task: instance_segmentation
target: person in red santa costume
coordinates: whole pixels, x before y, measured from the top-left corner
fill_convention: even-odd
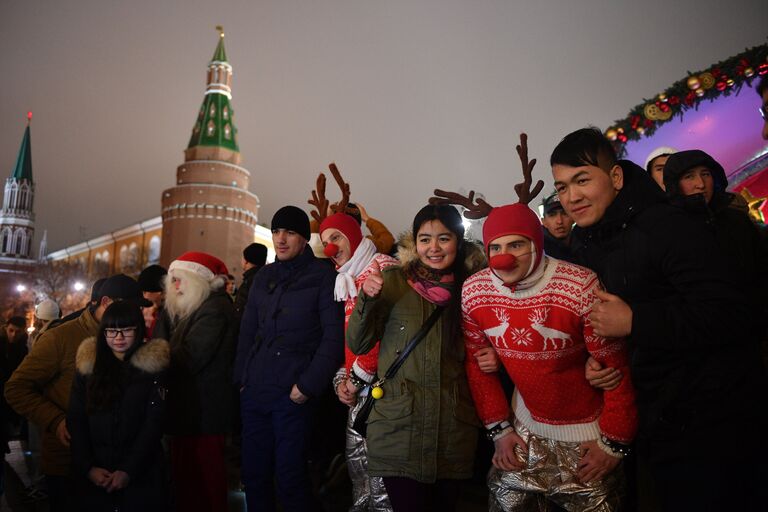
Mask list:
[[[467,375],[478,414],[495,446],[491,470],[488,477],[490,510],[516,511],[536,510],[548,500],[568,510],[617,510],[624,492],[620,462],[636,432],[637,419],[631,378],[624,378],[616,389],[604,392],[592,387],[584,377],[584,362],[590,356],[629,375],[625,340],[604,338],[595,334],[590,324],[589,315],[601,292],[597,276],[590,270],[546,256],[543,251],[543,232],[537,216],[526,204],[518,203],[493,209],[484,224],[483,239],[490,266],[467,279],[462,290],[462,320],[465,336]],[[475,352],[492,345],[515,386],[510,408],[497,374],[482,372],[474,356]]]
[[[334,388],[340,401],[349,407],[349,412],[346,433],[346,447],[347,467],[353,486],[353,504],[349,511],[390,511],[391,506],[381,477],[368,477],[365,438],[352,428],[364,398],[368,393],[377,373],[379,347],[378,343],[367,354],[355,356],[345,344],[345,365],[338,370],[333,380]],[[319,232],[324,249],[324,254],[332,260],[338,272],[334,292],[334,300],[345,303],[345,330],[358,299],[359,290],[369,275],[399,264],[395,258],[378,253],[373,241],[363,236],[360,226],[353,217],[344,213],[336,213],[325,218],[320,225]]]
[[[215,512],[227,510],[227,488],[224,450],[225,436],[230,427],[232,400],[231,394],[232,369],[235,351],[235,334],[234,307],[224,288],[228,271],[224,263],[212,255],[200,252],[186,252],[171,263],[165,283],[167,311],[173,322],[173,333],[171,337],[171,362],[168,378],[168,422],[167,433],[171,435],[171,469],[176,492],[176,509],[180,511],[198,511]]]

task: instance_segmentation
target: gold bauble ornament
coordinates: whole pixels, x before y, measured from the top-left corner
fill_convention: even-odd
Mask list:
[[[748,78],[752,77],[754,74],[754,69],[751,67],[747,67],[744,71],[744,75]]]
[[[698,97],[703,97],[705,93],[705,90],[702,88],[697,88],[695,92]]]
[[[734,80],[729,78],[726,82],[726,83],[728,87],[732,87],[735,83],[735,81]]]
[[[654,121],[659,119],[660,114],[662,113],[659,107],[654,103],[649,103],[645,105],[643,113],[646,119]]]
[[[658,95],[658,100],[665,103],[669,100],[668,99],[666,95],[667,94],[662,93]]]
[[[699,77],[701,84],[701,88],[707,90],[711,88],[715,85],[716,81],[715,77],[711,73],[705,72],[707,73],[702,73]]]
[[[380,399],[384,396],[384,392],[382,388],[378,386],[376,386],[372,388],[371,392],[371,396],[376,400]]]
[[[618,133],[620,134],[624,133],[624,129],[621,127],[620,126],[617,130]]]
[[[636,130],[636,131],[639,135],[643,135],[645,132],[645,131],[644,127],[638,127]]]
[[[687,85],[689,89],[694,90],[700,88],[700,82],[698,77],[694,76],[690,76],[687,80]]]
[[[614,141],[617,139],[618,135],[617,131],[614,129],[608,129],[605,133],[605,135],[609,140]]]

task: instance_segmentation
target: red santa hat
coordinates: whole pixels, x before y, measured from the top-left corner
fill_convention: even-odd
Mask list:
[[[207,281],[211,282],[218,276],[225,276],[229,273],[225,264],[219,259],[209,254],[201,252],[190,251],[183,254],[171,263],[169,267],[169,273],[173,273],[174,270],[183,270],[191,272],[203,278]]]
[[[535,260],[534,268],[541,262],[543,251],[543,230],[539,218],[526,204],[518,203],[493,208],[483,226],[483,241],[487,255],[489,246],[494,240],[507,235],[518,235],[523,236],[531,240],[534,246]]]
[[[346,237],[350,244],[350,255],[354,254],[357,248],[361,242],[363,237],[360,226],[352,216],[344,213],[336,213],[325,218],[320,225],[318,231],[320,235],[327,229],[337,229]]]

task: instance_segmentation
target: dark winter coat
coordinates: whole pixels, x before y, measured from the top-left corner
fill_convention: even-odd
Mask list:
[[[171,364],[168,376],[168,433],[174,435],[225,434],[230,430],[231,411],[233,404],[231,383],[235,344],[234,335],[236,327],[232,302],[223,290],[213,291],[192,315],[175,323],[170,343],[171,351]]]
[[[376,401],[368,419],[367,438],[369,473],[375,476],[404,477],[432,484],[438,479],[465,479],[471,477],[480,425],[470,392],[465,369],[465,351],[462,337],[452,332],[451,307],[447,306],[441,317],[408,357],[393,378],[383,384],[384,396]],[[346,334],[348,347],[356,354],[366,354],[381,339],[378,361],[379,375],[383,375],[437,306],[423,298],[408,283],[404,272],[400,266],[388,268],[382,272],[384,283],[381,294],[374,299],[362,294],[350,317]],[[398,256],[404,265],[419,257],[409,236],[400,240]],[[480,250],[471,246],[465,264],[469,274],[481,269],[485,262]]]
[[[734,195],[726,191],[728,183],[723,167],[702,150],[682,151],[671,156],[665,165],[664,174],[666,191],[671,203],[684,209],[696,220],[706,226],[714,235],[721,260],[727,262],[727,272],[739,285],[755,306],[763,308],[758,318],[762,324],[755,327],[761,329],[760,335],[765,332],[765,323],[768,319],[763,297],[764,292],[768,287],[768,249],[764,238],[745,212],[734,207]],[[710,170],[713,179],[714,191],[712,199],[707,203],[704,194],[685,196],[680,192],[679,183],[687,171],[699,165],[704,165]]]
[[[242,318],[247,302],[249,291],[256,273],[260,270],[261,266],[253,267],[244,272],[242,282],[237,291],[234,302],[236,317],[238,323]]]
[[[630,342],[632,379],[636,387],[641,436],[664,436],[678,433],[689,426],[731,421],[744,417],[757,408],[749,404],[750,386],[754,384],[752,345],[749,336],[750,311],[743,295],[721,270],[732,263],[717,260],[712,233],[681,209],[669,205],[663,192],[641,168],[629,161],[619,161],[625,175],[623,188],[598,223],[585,229],[575,228],[573,234],[579,241],[577,256],[579,262],[597,273],[608,292],[618,295],[632,307],[633,316]]]
[[[302,254],[288,261],[277,261],[262,268],[254,278],[241,324],[235,372],[235,382],[246,389],[244,393],[253,393],[268,399],[289,394],[293,385],[297,384],[300,391],[312,399],[329,390],[333,375],[344,361],[344,316],[343,303],[333,300],[336,272],[328,262],[317,259],[308,245]]]
[[[96,357],[96,338],[90,338],[82,342],[77,353],[77,372],[73,383],[67,419],[67,424],[71,437],[73,471],[81,496],[81,509],[91,511],[142,511],[149,510],[164,511],[168,509],[164,466],[164,456],[161,443],[165,410],[164,374],[169,365],[170,355],[168,343],[164,340],[156,339],[142,345],[124,365],[125,377],[122,395],[109,411],[89,411],[87,405],[87,384],[92,375]],[[92,467],[125,471],[130,478],[127,488],[109,494],[88,479],[88,473]]]
[[[4,391],[5,384],[10,377],[26,356],[28,352],[27,345],[27,338],[26,333],[13,343],[9,342],[5,329],[0,329],[0,385]],[[8,404],[4,396],[0,396],[0,409],[2,409],[2,421],[0,421],[0,446],[7,440],[7,436],[14,425],[18,425],[20,418]]]
[[[544,252],[549,256],[553,258],[569,262],[575,262],[575,256],[572,249],[572,237],[569,236],[565,239],[558,239],[551,235],[546,228],[543,228],[544,238]]]

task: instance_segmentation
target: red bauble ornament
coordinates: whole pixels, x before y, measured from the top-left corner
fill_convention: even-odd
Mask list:
[[[673,105],[678,105],[680,102],[680,98],[676,96],[671,96],[668,100],[668,104]]]
[[[669,112],[671,108],[670,107],[667,103],[662,103],[659,107],[662,112]]]
[[[652,120],[648,119],[647,118],[644,122],[645,127],[648,128],[652,127],[653,125],[654,124]]]
[[[630,122],[632,129],[636,129],[638,127],[641,120],[640,116],[636,115],[631,117]]]
[[[722,71],[718,68],[713,68],[710,72],[715,79],[716,79],[721,75]]]
[[[765,75],[767,72],[768,74],[768,63],[763,63],[758,66],[758,74],[761,75]]]
[[[618,137],[617,137],[620,142],[625,143],[627,142],[628,138],[625,134],[619,134]]]
[[[716,83],[716,89],[721,92],[725,90],[727,86],[725,81],[720,81]]]
[[[684,102],[689,107],[693,105],[695,101],[696,97],[696,93],[694,91],[690,91],[685,97]]]

